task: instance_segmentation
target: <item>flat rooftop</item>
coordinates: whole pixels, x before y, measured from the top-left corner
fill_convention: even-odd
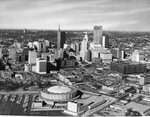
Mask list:
[[[126,107],[130,108],[134,108],[132,109],[143,113],[148,110],[150,109],[150,106],[145,105],[134,102],[130,102],[132,103],[128,103],[126,106]]]

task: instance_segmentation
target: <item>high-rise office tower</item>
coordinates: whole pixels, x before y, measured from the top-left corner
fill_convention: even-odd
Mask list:
[[[92,54],[91,50],[87,50],[86,53],[86,60],[89,62],[93,61],[92,60]]]
[[[80,43],[78,42],[74,43],[76,44],[76,52],[79,52],[80,50]]]
[[[1,59],[3,55],[2,52],[2,47],[0,47],[0,57]]]
[[[105,36],[103,36],[102,41],[102,46],[105,48],[109,48],[109,36],[107,35]]]
[[[36,58],[36,73],[42,74],[46,74],[47,70],[47,61],[41,58]]]
[[[96,44],[101,44],[102,46],[102,37],[103,33],[102,30],[102,26],[94,26],[93,33],[93,42]]]
[[[86,34],[84,38],[81,43],[81,48],[80,55],[82,58],[82,60],[85,60],[85,53],[87,50],[88,36],[86,31]]]
[[[63,48],[64,43],[65,45],[65,40],[66,40],[65,37],[66,39],[66,35],[65,32],[60,30],[60,26],[59,29],[57,33],[57,49]]]
[[[37,53],[36,51],[31,51],[30,49],[29,54],[28,58],[29,57],[28,59],[28,63],[31,64],[35,64],[36,63]]]

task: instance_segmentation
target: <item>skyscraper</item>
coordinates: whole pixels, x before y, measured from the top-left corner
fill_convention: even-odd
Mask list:
[[[102,46],[102,37],[103,33],[102,30],[102,26],[94,26],[93,33],[93,42],[96,44],[101,44]]]
[[[85,60],[85,54],[87,50],[88,36],[87,31],[86,34],[81,43],[81,48],[80,55],[82,58],[82,60]]]
[[[35,64],[36,63],[37,53],[38,52],[33,51],[29,51],[28,62],[30,64]]]
[[[0,47],[0,57],[1,59],[3,55],[2,52],[2,47]]]
[[[105,48],[109,48],[109,36],[107,35],[105,36],[103,36],[102,41],[102,46]]]
[[[87,50],[86,53],[86,60],[89,62],[93,61],[92,60],[92,54],[91,50]]]
[[[57,33],[57,49],[63,48],[64,43],[65,45],[65,40],[66,36],[65,32],[60,30],[60,26],[59,29]]]

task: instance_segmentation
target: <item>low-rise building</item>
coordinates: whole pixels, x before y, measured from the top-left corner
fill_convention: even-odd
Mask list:
[[[143,92],[145,92],[150,93],[150,84],[146,84],[148,85],[143,85]]]
[[[12,78],[13,74],[13,72],[11,71],[1,71],[1,77],[4,78]]]

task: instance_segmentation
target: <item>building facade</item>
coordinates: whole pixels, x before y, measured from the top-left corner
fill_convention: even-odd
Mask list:
[[[102,37],[103,33],[102,30],[102,26],[94,26],[93,33],[93,42],[96,44],[101,44],[102,46]]]

